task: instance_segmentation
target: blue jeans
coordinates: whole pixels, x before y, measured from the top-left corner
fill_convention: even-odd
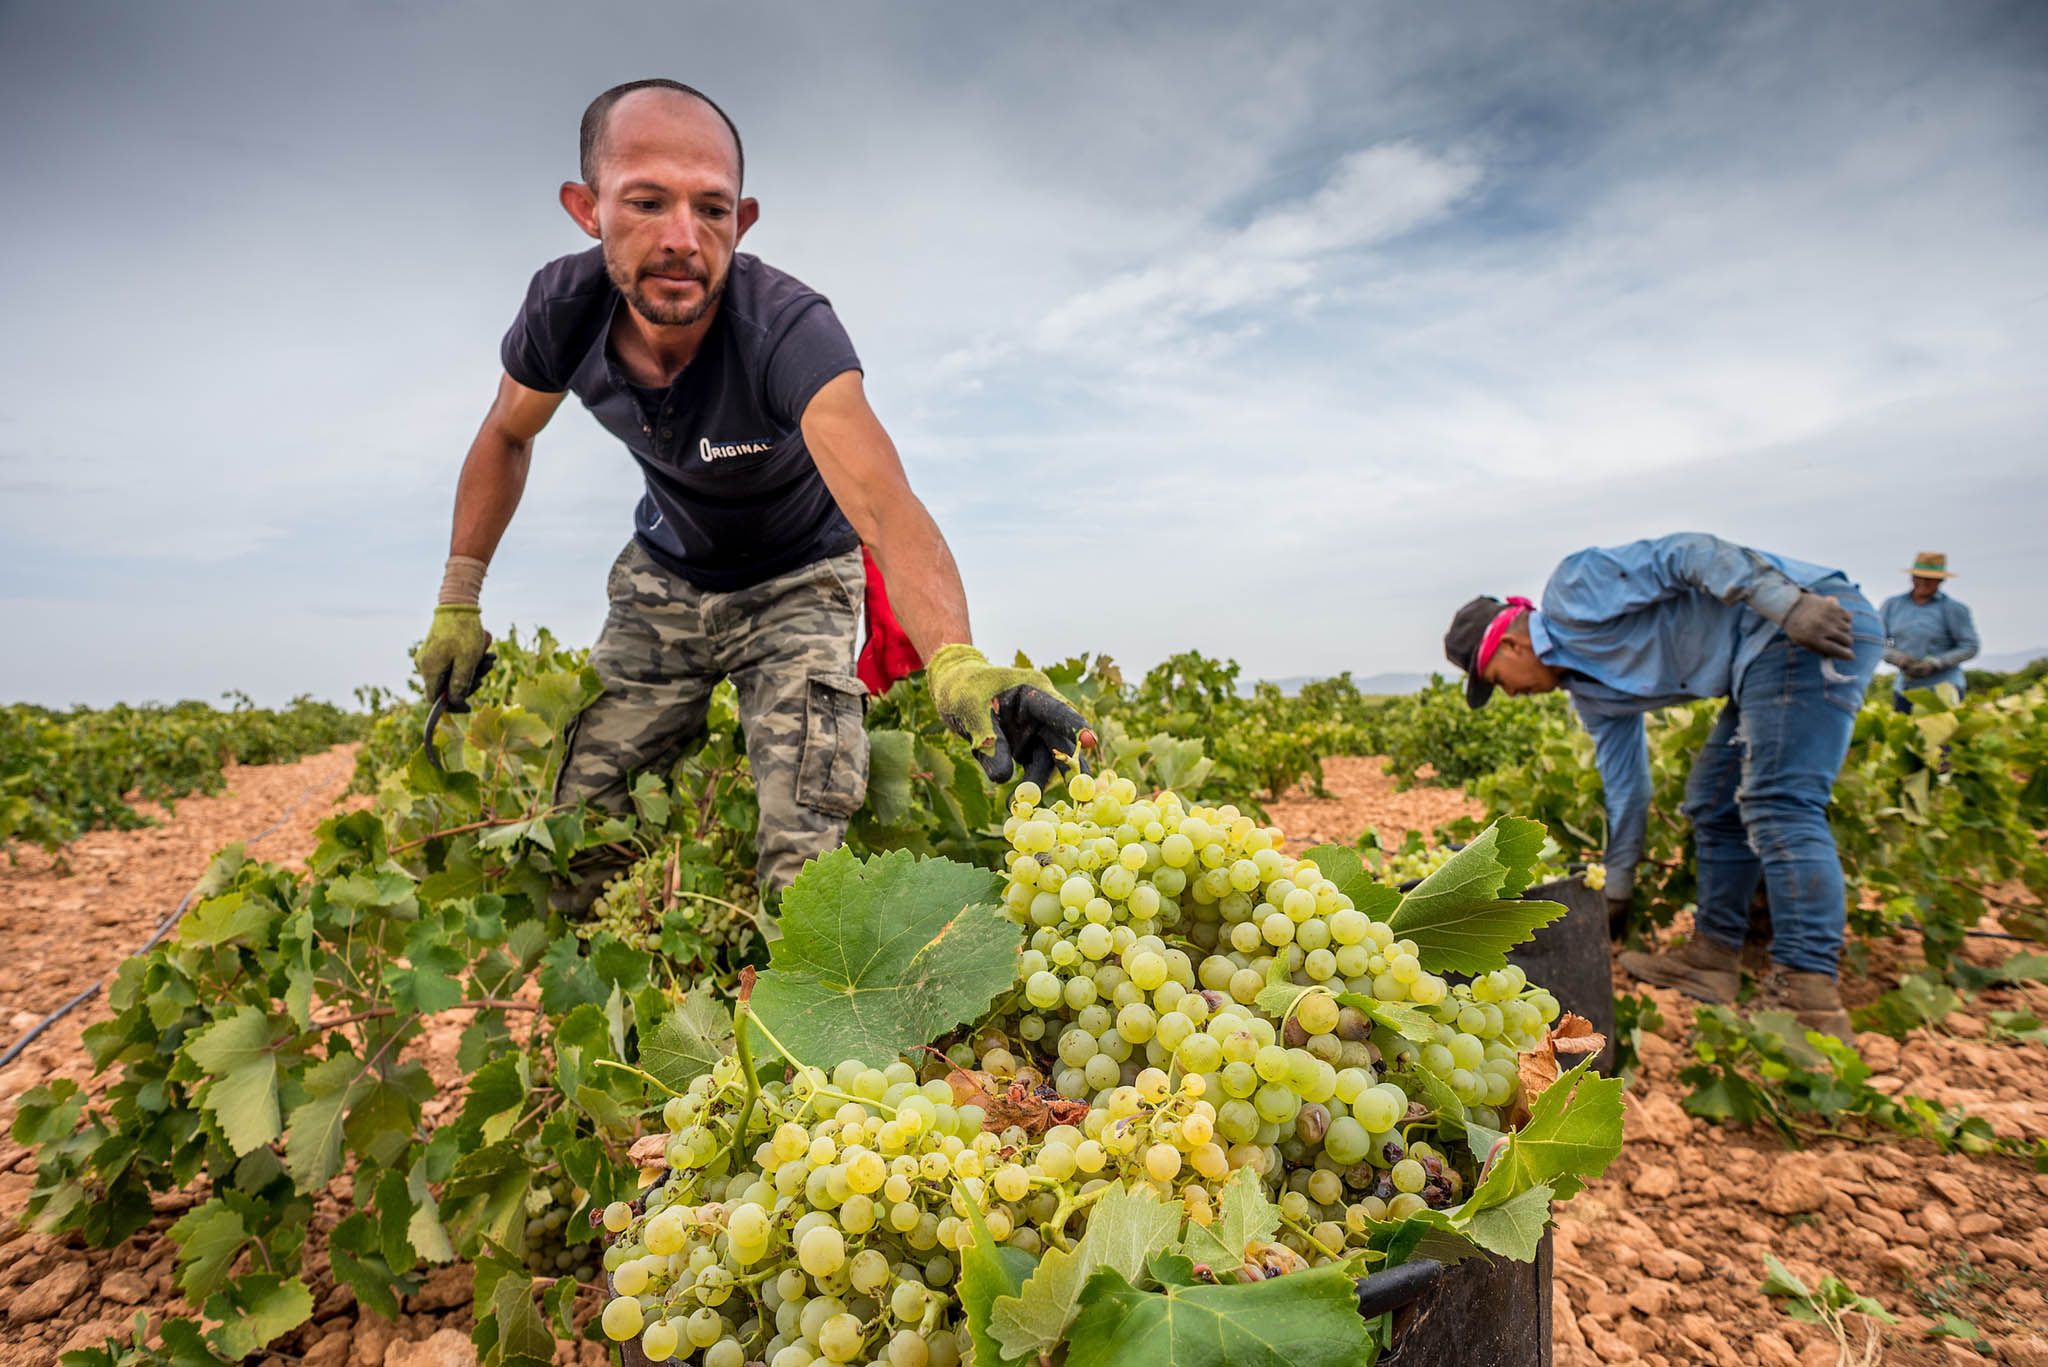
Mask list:
[[[1792,969],[1835,974],[1846,920],[1845,880],[1827,815],[1833,782],[1844,762],[1859,708],[1882,654],[1884,632],[1868,601],[1852,589],[1823,584],[1816,589],[1838,599],[1854,618],[1855,660],[1835,661],[1794,645],[1782,633],[1751,663],[1721,713],[1689,776],[1685,810],[1693,825],[1698,867],[1698,932],[1724,947],[1739,948],[1746,936],[1749,903],[1761,879],[1769,893],[1775,962]]]

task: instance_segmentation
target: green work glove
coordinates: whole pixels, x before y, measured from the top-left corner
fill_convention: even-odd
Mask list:
[[[1087,721],[1062,698],[1041,670],[994,666],[972,645],[954,644],[941,647],[927,667],[927,680],[936,708],[950,729],[970,742],[978,761],[992,782],[1004,783],[1019,766],[1027,779],[1042,786],[1051,778],[1056,764],[1077,764]]]
[[[479,666],[493,638],[481,625],[479,606],[471,604],[441,604],[435,609],[429,631],[416,656],[417,667],[429,699],[447,693],[451,711],[466,711],[466,699],[477,681]]]

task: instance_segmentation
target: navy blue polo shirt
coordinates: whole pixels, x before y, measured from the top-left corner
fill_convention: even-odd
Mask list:
[[[743,588],[859,546],[859,538],[832,498],[803,440],[799,420],[821,386],[860,363],[826,298],[749,254],[736,254],[715,317],[696,356],[665,391],[632,385],[611,355],[608,340],[617,309],[627,306],[605,270],[600,247],[552,261],[536,273],[501,347],[504,369],[519,384],[543,392],[573,392],[605,428],[621,439],[642,469],[646,487],[635,511],[635,533],[652,557],[699,588],[720,592]]]

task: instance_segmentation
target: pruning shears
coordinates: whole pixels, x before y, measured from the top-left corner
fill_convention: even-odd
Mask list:
[[[445,714],[465,714],[471,709],[466,697],[461,701],[452,700],[445,683],[431,705],[425,722],[422,743],[428,762],[438,772],[446,772],[435,742],[437,730]],[[471,685],[472,694],[495,663],[495,653],[486,650],[478,662]]]

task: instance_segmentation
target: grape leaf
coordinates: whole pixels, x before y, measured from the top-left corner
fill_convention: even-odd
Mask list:
[[[1244,1261],[1246,1245],[1253,1240],[1267,1240],[1280,1226],[1279,1212],[1268,1199],[1261,1179],[1248,1165],[1237,1169],[1223,1188],[1214,1220],[1207,1227],[1190,1221],[1178,1250],[1193,1262],[1209,1264],[1218,1274],[1238,1266]]]
[[[242,1156],[277,1139],[281,1135],[276,1059],[272,1046],[273,1026],[266,1013],[256,1006],[246,1005],[202,1030],[186,1046],[186,1054],[210,1077],[201,1089],[200,1107],[213,1115],[235,1155]]]
[[[277,908],[265,900],[236,891],[200,903],[182,918],[177,926],[176,943],[189,947],[210,948],[228,944],[253,944],[261,941],[277,915]]]
[[[912,781],[914,738],[910,732],[894,729],[876,729],[868,733],[870,761],[866,801],[876,821],[885,826],[898,826],[910,817],[913,807]]]
[[[428,1183],[425,1159],[414,1164],[407,1178],[407,1190],[413,1206],[406,1228],[407,1239],[415,1252],[423,1259],[431,1263],[441,1264],[453,1261],[457,1254],[440,1216],[438,1203]]]
[[[1069,1341],[1065,1367],[1349,1367],[1371,1360],[1376,1343],[1356,1308],[1353,1278],[1338,1267],[1326,1266],[1254,1283],[1192,1287],[1170,1286],[1159,1292],[1139,1291],[1117,1269],[1105,1268],[1092,1276],[1085,1287]]]
[[[1526,1262],[1535,1259],[1549,1219],[1552,1190],[1548,1185],[1536,1184],[1497,1205],[1476,1211],[1462,1221],[1462,1232],[1475,1243],[1492,1252]]]
[[[1468,1216],[1502,1204],[1536,1186],[1548,1186],[1559,1200],[1577,1193],[1585,1180],[1600,1175],[1622,1148],[1623,1081],[1590,1073],[1590,1058],[1559,1078],[1533,1101],[1529,1120],[1510,1136],[1508,1144],[1463,1207]]]
[[[314,1304],[310,1290],[300,1278],[253,1272],[238,1279],[205,1303],[206,1316],[221,1322],[206,1335],[210,1345],[232,1361],[239,1361],[311,1318]]]
[[[842,846],[810,862],[783,896],[780,939],[772,947],[770,968],[758,978],[749,1003],[761,1022],[799,1061],[828,1067],[851,1057],[879,1066],[979,1016],[1014,980],[1022,930],[994,904],[999,880],[992,872],[944,859],[920,858],[904,850],[861,859]]]
[[[525,1276],[509,1273],[500,1277],[491,1288],[491,1311],[497,1330],[497,1338],[485,1359],[499,1367],[541,1367],[554,1361],[557,1350],[556,1340],[533,1303],[532,1280]]]
[[[310,1097],[292,1110],[286,1138],[287,1168],[299,1193],[310,1193],[323,1189],[339,1169],[345,1110],[369,1089],[362,1061],[349,1051],[339,1050],[307,1070],[300,1080]]]
[[[710,1071],[717,1061],[732,1049],[733,1033],[731,1014],[706,991],[692,991],[675,1004],[640,1046],[640,1066],[674,1092],[682,1092],[698,1077]]]
[[[1030,1254],[1006,1244],[998,1246],[990,1235],[979,1206],[970,1200],[962,1201],[974,1239],[960,1254],[960,1294],[974,1348],[974,1362],[991,1367],[1004,1367],[1008,1362],[988,1329],[994,1302],[1000,1296],[1017,1296],[1037,1263]]]
[[[186,1212],[168,1231],[177,1247],[178,1268],[177,1281],[189,1302],[200,1303],[224,1282],[230,1265],[251,1237],[241,1215],[216,1196]]]
[[[1415,941],[1423,967],[1432,972],[1480,973],[1506,967],[1505,951],[1530,939],[1536,929],[1567,913],[1560,903],[1521,900],[1547,836],[1543,824],[1516,817],[1501,817],[1401,899],[1388,921],[1400,937]]]
[[[990,1331],[1008,1359],[1026,1359],[1051,1350],[1062,1341],[1076,1313],[1082,1288],[1097,1270],[1107,1268],[1125,1278],[1136,1277],[1154,1251],[1170,1244],[1181,1223],[1180,1207],[1163,1204],[1150,1186],[1127,1189],[1118,1183],[1105,1191],[1090,1211],[1086,1231],[1072,1251],[1050,1248],[1017,1294],[997,1297],[990,1318]]]

